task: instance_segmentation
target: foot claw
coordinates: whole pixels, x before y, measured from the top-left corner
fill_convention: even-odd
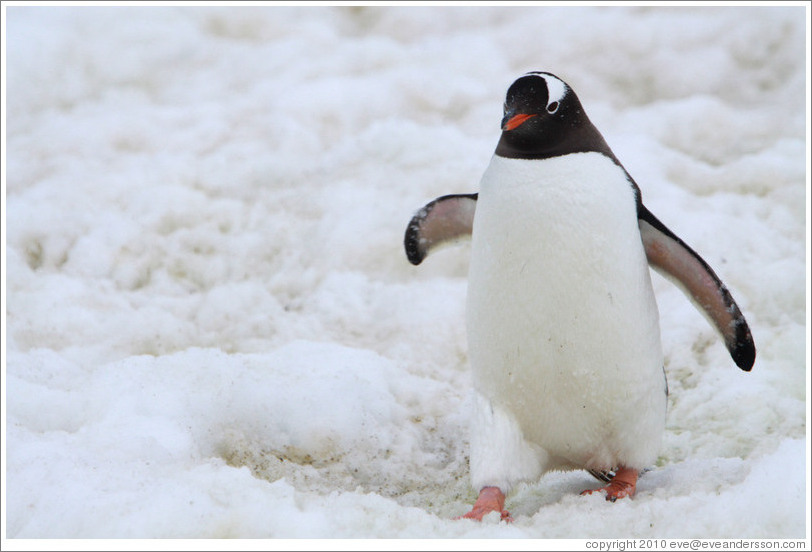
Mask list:
[[[638,471],[627,468],[620,468],[607,486],[592,490],[585,490],[580,495],[588,495],[597,492],[606,492],[606,500],[614,502],[619,498],[633,497],[636,490],[636,483],[638,475]]]
[[[480,494],[471,511],[461,516],[454,518],[455,520],[462,519],[472,519],[478,521],[482,521],[483,517],[491,512],[498,512],[500,515],[500,520],[509,523],[514,521],[509,512],[504,509],[505,496],[498,487],[486,487],[481,490]]]
[[[473,510],[461,516],[454,517],[453,520],[468,519],[472,519],[477,521],[481,521],[488,513],[499,510],[495,510],[483,511],[475,509],[471,509]],[[512,523],[514,520],[508,510],[500,510],[500,521],[504,521],[507,523]]]

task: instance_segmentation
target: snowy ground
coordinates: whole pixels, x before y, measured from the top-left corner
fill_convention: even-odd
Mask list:
[[[806,277],[805,12],[806,8],[536,8],[447,7],[131,8],[7,8],[7,17],[6,364],[6,521],[8,538],[74,537],[503,537],[538,538],[645,537],[804,537],[809,513],[806,498]],[[435,252],[420,268],[408,265],[401,244],[406,223],[417,208],[442,193],[474,192],[498,138],[503,93],[511,81],[529,69],[553,71],[574,86],[592,119],[640,185],[648,208],[704,256],[729,286],[750,323],[759,353],[753,373],[739,372],[713,330],[677,288],[655,275],[671,394],[667,434],[658,464],[640,480],[637,497],[613,504],[577,493],[595,482],[584,472],[551,473],[508,499],[516,523],[454,521],[476,498],[468,483],[466,418],[470,391],[464,323],[468,246]]]

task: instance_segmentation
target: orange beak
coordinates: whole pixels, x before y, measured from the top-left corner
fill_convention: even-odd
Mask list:
[[[503,131],[509,131],[513,130],[521,125],[526,121],[531,118],[536,116],[537,114],[521,114],[509,115],[503,119],[502,128]]]

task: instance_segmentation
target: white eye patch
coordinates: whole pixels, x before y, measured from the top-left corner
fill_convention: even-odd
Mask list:
[[[558,109],[562,100],[566,94],[567,86],[563,81],[552,75],[547,73],[532,72],[527,75],[534,75],[545,80],[548,91],[548,103],[546,107],[549,113],[555,113]]]

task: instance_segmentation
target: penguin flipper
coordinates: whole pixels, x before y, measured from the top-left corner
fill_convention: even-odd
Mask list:
[[[432,201],[420,209],[413,217],[407,227],[404,240],[404,244],[408,260],[415,265],[419,265],[433,248],[442,243],[470,236],[472,229],[478,194],[455,194],[440,197]]]
[[[647,258],[650,266],[681,288],[712,323],[721,334],[732,357],[739,368],[745,371],[750,371],[755,361],[756,351],[749,327],[739,308],[724,284],[705,261],[643,206],[639,203],[638,222]]]

